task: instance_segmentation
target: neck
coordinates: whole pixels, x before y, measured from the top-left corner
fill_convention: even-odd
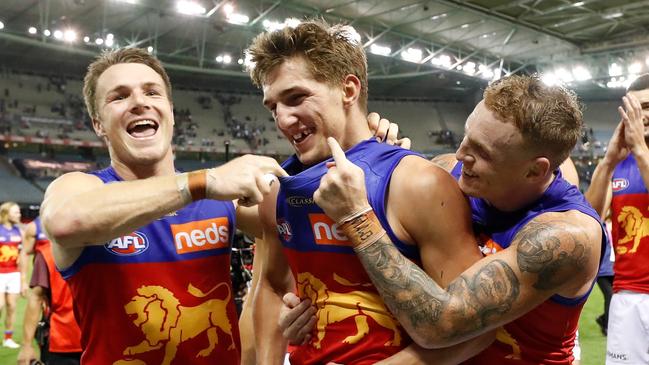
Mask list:
[[[144,179],[152,177],[174,175],[175,171],[172,153],[168,153],[162,160],[151,164],[126,164],[121,161],[115,159],[111,159],[111,165],[119,176],[126,181]]]
[[[507,194],[500,199],[492,201],[488,201],[488,203],[500,211],[505,212],[514,212],[523,209],[536,201],[543,196],[553,181],[555,177],[554,173],[552,173],[544,180],[542,184],[531,185],[527,187],[518,187]]]
[[[355,108],[346,114],[346,121],[344,129],[339,138],[339,142],[345,151],[359,143],[371,137],[372,133],[369,128],[365,114],[361,113],[361,111]]]

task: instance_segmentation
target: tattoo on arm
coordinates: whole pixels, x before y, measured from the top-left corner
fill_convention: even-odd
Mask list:
[[[483,332],[485,328],[498,319],[501,314],[509,311],[520,292],[520,283],[511,267],[503,260],[494,260],[485,265],[477,272],[471,275],[463,275],[455,279],[445,291],[419,267],[404,257],[396,248],[387,236],[383,236],[380,240],[358,252],[358,256],[388,307],[409,332],[413,331],[423,337],[433,336],[452,341]]]
[[[539,290],[551,290],[557,288],[568,280],[577,271],[585,268],[590,252],[589,244],[587,245],[588,239],[584,233],[575,233],[562,221],[556,220],[545,222],[530,222],[518,234],[515,240],[517,244],[517,262],[521,271],[539,275],[533,287]]]

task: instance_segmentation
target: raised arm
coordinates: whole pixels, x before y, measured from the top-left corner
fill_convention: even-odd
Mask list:
[[[261,262],[261,267],[254,270],[259,270],[259,276],[253,304],[253,313],[257,364],[283,364],[288,342],[283,337],[278,325],[280,311],[282,307],[282,297],[288,292],[294,291],[294,281],[277,234],[277,230],[275,214],[275,205],[280,184],[272,184],[270,193],[259,206],[259,213],[263,230],[263,244],[256,248],[256,259],[257,263]]]
[[[41,212],[43,226],[52,241],[57,265],[62,268],[68,267],[77,257],[82,246],[102,244],[111,239],[128,233],[186,205],[196,199],[208,198],[218,200],[231,200],[243,198],[248,205],[253,205],[259,202],[268,191],[268,184],[264,183],[263,174],[270,173],[280,176],[286,174],[272,158],[257,156],[243,156],[216,168],[177,175],[154,177],[146,179],[105,184],[95,176],[77,172],[64,175],[51,184],[46,192]],[[56,252],[64,248],[76,251],[67,256]]]

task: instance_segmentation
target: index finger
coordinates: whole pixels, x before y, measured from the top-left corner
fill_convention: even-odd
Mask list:
[[[332,153],[333,158],[337,166],[341,167],[342,166],[346,164],[348,160],[347,160],[344,152],[335,138],[331,137],[327,137],[327,142],[329,146]]]

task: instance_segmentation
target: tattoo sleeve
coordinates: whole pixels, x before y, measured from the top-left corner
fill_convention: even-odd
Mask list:
[[[484,332],[491,323],[498,320],[500,315],[508,311],[519,295],[519,281],[511,267],[503,260],[493,260],[471,275],[463,274],[451,283],[446,290],[437,285],[420,267],[408,260],[400,253],[386,235],[376,242],[356,252],[387,306],[408,332],[423,347],[437,347],[439,343],[449,344],[456,343]],[[430,346],[425,346],[430,343],[435,343]]]

